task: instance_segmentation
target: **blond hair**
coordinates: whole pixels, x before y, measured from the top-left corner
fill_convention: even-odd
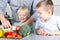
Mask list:
[[[30,10],[25,6],[20,7],[17,11],[17,13],[24,12],[29,18],[30,16]]]

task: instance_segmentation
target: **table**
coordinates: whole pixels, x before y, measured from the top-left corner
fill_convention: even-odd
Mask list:
[[[60,40],[60,36],[45,36],[37,35],[34,33],[30,34],[30,35],[25,37],[21,39],[12,39],[0,38],[0,40]],[[0,28],[3,28],[1,25]]]
[[[34,34],[30,34],[30,35],[25,37],[21,39],[12,39],[0,38],[0,40],[60,40],[60,36],[43,36]]]
[[[44,36],[33,34],[30,35],[20,40],[60,40],[60,36]]]

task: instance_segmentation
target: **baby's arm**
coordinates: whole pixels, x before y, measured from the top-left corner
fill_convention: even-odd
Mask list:
[[[36,29],[36,33],[39,35],[43,35],[43,30]]]
[[[57,16],[57,27],[59,31],[49,32],[47,33],[52,35],[56,35],[60,36],[60,16]]]
[[[60,16],[57,16],[57,21],[58,19],[57,24],[57,26],[59,31],[51,32],[49,32],[49,34],[58,35],[60,35]]]
[[[35,29],[36,33],[39,35],[46,35],[47,33],[43,31],[43,26],[41,29],[41,25],[40,22],[41,22],[39,18],[36,22]]]
[[[48,35],[56,36],[60,36],[60,31],[56,31],[52,32],[48,32]]]
[[[48,32],[45,32],[41,29],[37,29],[35,30],[38,35],[40,35],[47,36],[48,34]]]

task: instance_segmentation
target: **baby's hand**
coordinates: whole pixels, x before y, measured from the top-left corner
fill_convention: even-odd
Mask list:
[[[49,33],[43,31],[42,29],[40,29],[35,31],[38,33],[36,34],[45,36]]]
[[[55,36],[58,35],[54,33],[56,32],[46,32],[48,33],[47,36]]]
[[[47,32],[43,32],[43,35],[46,36],[49,34]]]

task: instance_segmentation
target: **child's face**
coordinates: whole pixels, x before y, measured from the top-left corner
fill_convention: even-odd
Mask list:
[[[49,16],[48,10],[47,12],[44,8],[45,7],[41,7],[37,8],[37,10],[38,14],[37,14],[39,18],[43,21],[47,20]]]
[[[20,12],[19,14],[18,12],[19,21],[21,22],[25,22],[26,21],[28,17],[27,16],[24,12]]]

